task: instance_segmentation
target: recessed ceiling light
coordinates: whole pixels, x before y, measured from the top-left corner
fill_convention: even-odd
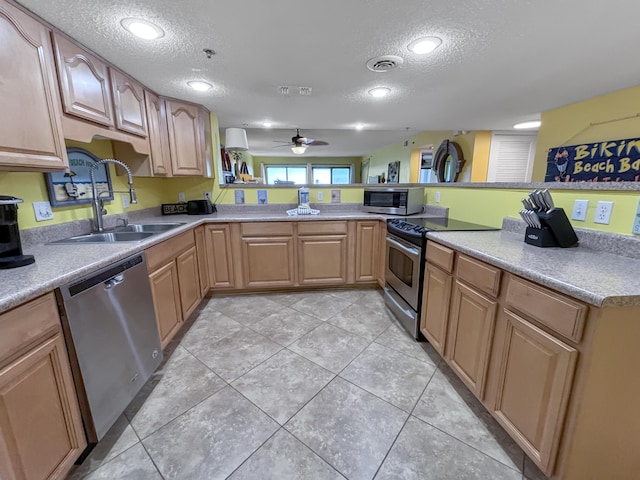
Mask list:
[[[355,129],[359,131],[364,129],[364,125],[360,123],[355,125]]]
[[[412,42],[408,45],[408,49],[413,52],[417,54],[427,54],[432,52],[442,44],[442,40],[437,37],[425,37],[416,40]]]
[[[187,84],[192,88],[195,90],[200,91],[207,91],[213,87],[211,84],[203,81],[188,81]]]
[[[532,129],[539,128],[541,125],[541,121],[537,120],[539,121],[529,121],[516,124],[512,127],[515,129]]]
[[[133,18],[126,18],[121,21],[121,25],[127,30],[140,38],[148,40],[156,39],[164,36],[164,31],[159,27],[152,23],[145,20]]]
[[[265,121],[264,123],[263,121],[263,126],[266,128],[271,128],[273,124],[269,121]]]
[[[379,98],[385,97],[385,96],[391,92],[391,89],[386,87],[377,87],[368,91],[369,94],[374,97]]]

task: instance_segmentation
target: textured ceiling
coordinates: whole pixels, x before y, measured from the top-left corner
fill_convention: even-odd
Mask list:
[[[535,118],[543,111],[637,84],[640,72],[637,61],[640,3],[636,0],[616,0],[586,3],[582,0],[339,0],[306,1],[302,0],[21,0],[19,2],[161,94],[201,103],[217,113],[222,127],[248,125],[250,151],[258,156],[285,153],[288,149],[274,149],[272,140],[289,139],[299,126],[304,134],[332,142],[332,130],[351,130],[356,123],[366,124],[366,131],[352,133],[348,151],[331,145],[315,155],[361,155],[406,137],[406,126],[413,133],[429,130],[509,129],[515,122]],[[120,27],[121,18],[142,17],[159,25],[167,34],[155,42],[137,39]],[[428,35],[441,36],[444,44],[430,56],[417,56],[405,48],[414,39]],[[403,67],[387,73],[371,73],[364,64],[377,55],[398,55],[404,59]],[[312,86],[312,96],[280,95],[278,86]],[[215,88],[205,93],[193,92],[185,82],[194,79],[209,81]],[[383,99],[373,99],[366,91],[375,86],[388,86],[393,92]],[[274,122],[274,130],[255,131],[265,119]],[[201,49],[210,47],[218,53],[208,60]]]

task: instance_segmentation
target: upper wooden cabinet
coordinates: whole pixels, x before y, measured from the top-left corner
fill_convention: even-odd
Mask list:
[[[199,106],[175,100],[166,99],[166,107],[172,172],[173,176],[204,176],[204,130],[203,119]]]
[[[112,87],[113,101],[115,108],[115,124],[117,128],[123,131],[145,137],[148,135],[146,118],[144,92],[144,87],[139,83],[115,69],[110,67],[110,75]]]
[[[59,77],[63,108],[65,113],[69,114],[107,126],[114,126],[113,111],[111,96],[111,86],[108,69],[106,64],[60,34],[54,33],[52,37]]]
[[[62,116],[58,87],[54,71],[54,63],[49,30],[29,16],[10,4],[0,1],[0,103],[2,107],[2,118],[0,122],[0,169],[9,170],[53,171],[67,168],[68,164],[60,120]]]
[[[171,163],[169,143],[167,127],[167,120],[164,100],[150,91],[144,90],[145,102],[148,126],[149,138],[151,167],[153,175],[171,175]]]

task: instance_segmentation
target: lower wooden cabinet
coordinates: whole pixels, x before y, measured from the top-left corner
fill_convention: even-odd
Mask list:
[[[499,422],[544,471],[550,471],[553,467],[564,422],[578,354],[577,350],[549,334],[510,311],[505,309],[501,314],[505,329],[504,342],[495,349],[499,359],[498,380],[495,396],[494,415]]]
[[[6,343],[0,342],[0,478],[37,480],[44,479],[63,479],[86,446],[85,436],[55,301],[53,294],[49,294],[1,315],[0,326]]]
[[[304,285],[338,285],[347,283],[347,235],[317,235],[319,236],[298,237],[298,266],[299,284]]]
[[[242,242],[244,286],[249,287],[263,287],[294,286],[294,258],[293,237],[274,237],[272,238],[243,238]]]
[[[205,227],[205,237],[208,260],[209,283],[212,289],[230,289],[235,287],[234,265],[232,261],[231,232],[231,228],[229,224],[210,224]]]
[[[173,259],[165,265],[152,272],[149,276],[162,348],[166,346],[180,328],[183,320],[181,306],[177,267]]]
[[[427,262],[425,270],[424,285],[420,326],[420,330],[434,348],[442,355],[444,354],[452,286],[452,276]]]
[[[195,309],[198,305],[202,297],[201,296],[199,281],[199,270],[196,249],[195,245],[179,255],[176,259],[178,281],[180,292],[180,301],[183,319],[186,319]]]
[[[378,278],[378,265],[380,261],[380,251],[381,247],[379,243],[379,221],[356,221],[355,246],[354,256],[355,258],[355,283],[370,282],[375,282]]]
[[[195,242],[196,246],[198,265],[200,292],[200,297],[203,298],[207,295],[210,289],[210,282],[208,270],[208,253],[206,245],[205,226],[202,225],[194,229]]]

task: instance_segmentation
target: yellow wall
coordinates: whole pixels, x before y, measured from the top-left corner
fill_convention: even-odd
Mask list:
[[[490,148],[491,146],[492,132],[488,131],[479,131],[475,133],[475,138],[473,148],[473,159],[470,182],[487,182]]]
[[[500,227],[503,217],[507,216],[519,218],[518,211],[523,208],[520,200],[526,196],[530,190],[516,189],[498,189],[451,187],[442,188],[434,187],[426,187],[426,203],[449,207],[449,216],[456,219]],[[570,220],[575,227],[630,235],[635,212],[640,198],[640,192],[584,190],[580,191],[572,190],[552,190],[552,196],[557,207],[563,208],[570,218],[574,200],[579,199],[589,200],[589,204],[586,221],[576,221]],[[593,222],[597,201],[614,201],[610,225],[597,224]],[[440,192],[440,203],[435,202],[435,192]]]
[[[536,150],[536,156],[533,172],[533,181],[543,181],[545,177],[547,153],[550,148],[566,145],[630,138],[640,137],[640,86],[629,88],[545,112],[541,116],[542,124],[539,131]]]
[[[266,186],[259,188],[244,188],[243,185],[235,185],[232,187],[225,188],[216,203],[222,205],[235,204],[234,190],[245,190],[245,204],[257,205],[257,190],[264,189],[268,191],[268,204],[297,204],[298,200],[298,188],[280,187],[270,188]],[[357,187],[326,188],[314,187],[309,187],[311,203],[331,203],[331,190],[337,189],[341,191],[341,203],[355,203],[362,204],[363,200],[363,187]],[[322,201],[317,201],[317,193],[321,191],[324,197]]]

